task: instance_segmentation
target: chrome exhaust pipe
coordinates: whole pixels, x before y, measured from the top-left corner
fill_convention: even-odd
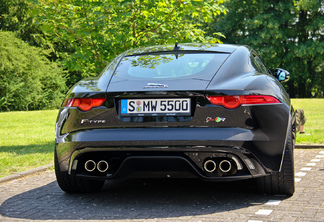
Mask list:
[[[222,160],[219,165],[219,168],[222,173],[226,173],[230,171],[231,171],[232,167],[232,165],[230,161],[226,160]]]
[[[212,160],[207,160],[206,162],[205,160],[204,166],[204,170],[209,173],[211,173],[215,171],[217,167],[216,162]]]
[[[102,160],[98,162],[97,167],[98,171],[104,173],[102,172],[106,172],[108,170],[109,166],[108,162],[107,162],[103,160]]]
[[[96,164],[93,160],[89,160],[87,161],[86,161],[85,165],[84,165],[86,170],[89,172],[91,172],[95,170],[96,168]]]

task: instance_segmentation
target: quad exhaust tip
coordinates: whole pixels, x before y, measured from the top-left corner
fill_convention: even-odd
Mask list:
[[[235,174],[237,170],[235,164],[233,165],[230,160],[224,159],[220,161],[218,167],[219,170],[218,171],[219,173],[224,174],[228,173]],[[206,172],[210,173],[214,173],[217,169],[217,162],[212,159],[210,159],[205,161],[203,167]]]
[[[232,167],[232,165],[230,161],[226,160],[222,160],[219,165],[219,168],[222,173],[226,173],[231,171]]]
[[[109,165],[107,161],[103,160],[99,161],[96,165],[96,162],[92,160],[88,160],[88,162],[87,160],[84,166],[86,170],[86,171],[91,172],[92,172],[97,169],[98,171],[102,173],[106,172],[109,168]]]
[[[204,166],[204,170],[209,173],[211,173],[215,171],[217,167],[216,162],[212,160],[207,160],[206,162],[205,160]]]
[[[109,166],[109,165],[106,161],[102,160],[98,162],[97,167],[98,171],[104,173],[102,172],[106,172],[108,170]]]
[[[89,172],[93,172],[96,168],[96,164],[93,160],[89,160],[87,161],[86,161],[85,165],[85,169]]]

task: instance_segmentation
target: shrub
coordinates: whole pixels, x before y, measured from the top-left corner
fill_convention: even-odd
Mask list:
[[[14,33],[10,32],[0,31],[0,111],[25,110],[49,109],[59,107],[66,90],[65,78],[63,69],[56,62],[51,62],[46,58],[44,50],[30,45],[17,38]]]

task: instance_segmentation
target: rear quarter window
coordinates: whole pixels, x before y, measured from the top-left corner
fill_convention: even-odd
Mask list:
[[[252,64],[256,69],[258,72],[263,73],[268,73],[268,71],[266,67],[260,58],[261,57],[259,57],[255,54],[253,52],[251,59]]]

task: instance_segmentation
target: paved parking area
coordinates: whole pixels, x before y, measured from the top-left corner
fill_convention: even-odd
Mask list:
[[[0,184],[0,221],[28,221],[32,220],[63,221],[83,220],[102,221],[108,220],[121,221],[135,220],[140,221],[275,221],[324,221],[324,149],[295,149],[296,191],[292,197],[267,195],[260,195],[255,192],[255,184],[250,181],[226,183],[212,183],[195,180],[128,180],[107,184],[101,192],[93,194],[68,195],[61,191],[56,183],[54,172],[51,170],[27,177]]]

